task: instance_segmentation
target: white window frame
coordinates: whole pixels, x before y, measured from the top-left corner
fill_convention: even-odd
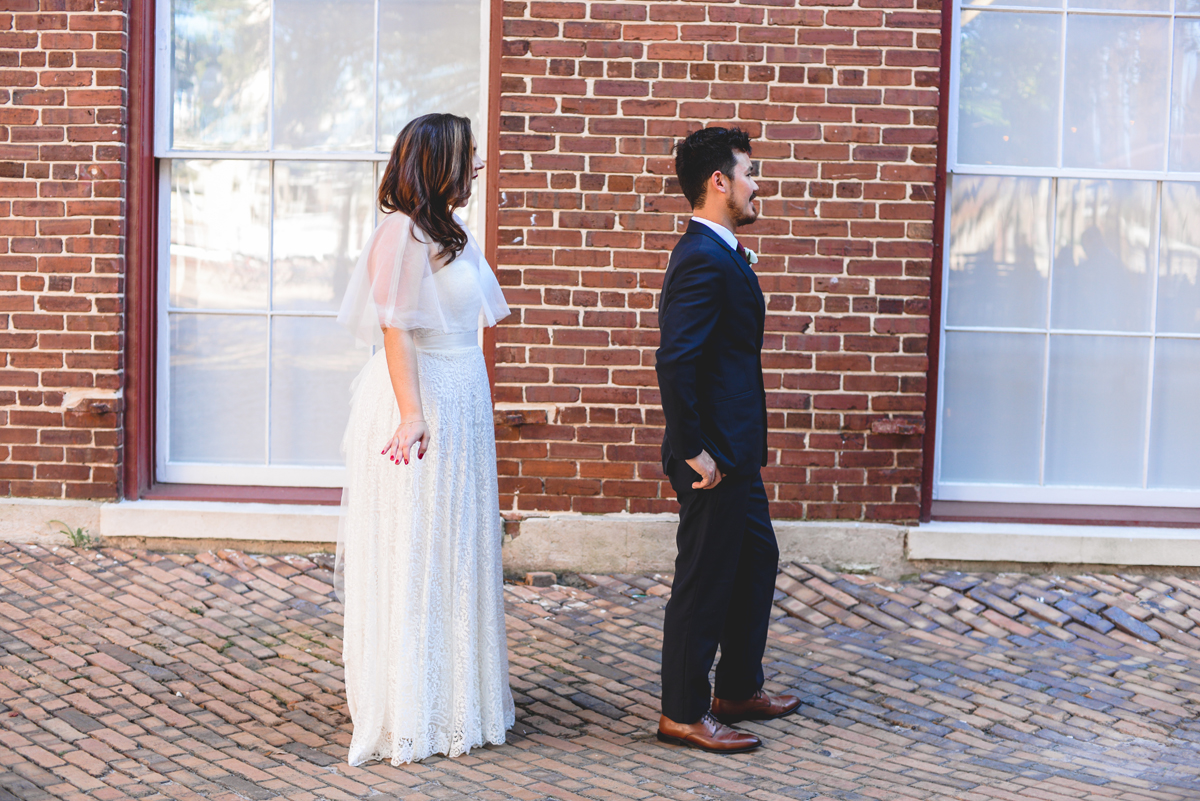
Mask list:
[[[1060,15],[1063,19],[1060,44],[1061,61],[1057,127],[1057,163],[1062,163],[1066,76],[1065,47],[1069,16],[1128,16],[1170,18],[1168,80],[1174,81],[1174,35],[1176,18],[1200,18],[1200,12],[1176,12],[1174,0],[1169,11],[1076,9],[1067,7],[1066,0],[1057,8],[1022,6],[971,5],[960,0],[953,0],[950,74],[946,148],[947,158],[943,221],[941,303],[939,338],[938,387],[945,387],[946,335],[955,332],[1019,333],[1040,334],[1044,338],[1040,448],[1038,485],[942,481],[944,391],[937,394],[934,465],[933,500],[947,501],[1159,507],[1200,507],[1200,490],[1147,488],[1156,343],[1158,339],[1200,339],[1200,334],[1164,334],[1157,332],[1157,315],[1162,185],[1166,182],[1200,183],[1200,172],[1169,172],[1172,84],[1168,88],[1162,170],[1126,170],[960,164],[958,160],[958,132],[961,55],[960,21],[963,10],[978,10],[983,13],[1032,13]],[[1156,182],[1153,213],[1155,234],[1151,247],[1154,281],[1150,332],[1120,332],[1050,328],[1053,256],[1047,281],[1047,325],[1037,328],[948,325],[950,277],[951,191],[955,175],[1052,179],[1050,207],[1051,218],[1050,243],[1056,242],[1058,179],[1135,180]],[[1049,347],[1053,335],[1126,336],[1150,340],[1143,442],[1141,488],[1055,485],[1045,485],[1046,430],[1049,384]]]
[[[166,483],[292,487],[339,488],[344,484],[345,466],[271,465],[270,460],[271,415],[271,370],[269,362],[266,371],[265,464],[187,462],[170,459],[170,337],[169,316],[171,312],[249,316],[267,319],[267,354],[270,359],[273,317],[337,318],[337,311],[282,311],[271,308],[250,310],[238,309],[174,308],[170,307],[170,229],[171,163],[175,160],[249,160],[269,162],[270,224],[275,222],[275,163],[300,161],[373,163],[373,187],[377,187],[391,150],[379,150],[379,119],[380,0],[374,0],[374,31],[373,148],[360,151],[322,151],[275,149],[274,144],[274,1],[268,26],[270,33],[267,150],[176,150],[171,148],[172,81],[171,0],[156,0],[154,153],[158,169],[158,231],[156,312],[155,445],[155,482]],[[481,12],[480,100],[479,123],[474,132],[479,153],[489,153],[488,124],[491,100],[489,86],[492,2],[479,0]],[[486,171],[480,171],[475,198],[487,199]],[[484,215],[482,204],[476,206],[472,228],[481,229]],[[268,266],[273,273],[274,236],[268,236]]]

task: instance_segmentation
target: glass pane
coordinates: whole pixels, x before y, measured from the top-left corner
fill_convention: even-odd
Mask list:
[[[1045,336],[1038,334],[1013,334],[962,332],[947,332],[946,339],[940,478],[949,482],[984,482],[1038,484]]]
[[[265,454],[267,339],[267,318],[255,316],[170,314],[170,461],[180,462],[263,463]]]
[[[1200,13],[1200,0],[1176,0],[1176,6],[1175,10],[1177,14],[1183,13],[1192,14],[1196,14]]]
[[[1169,90],[1169,19],[1120,16],[1069,15],[1068,19],[1063,146],[1063,164],[1069,167],[1160,170],[1164,168],[1165,128]]]
[[[178,149],[205,149],[266,150],[269,94],[269,38],[270,0],[175,0],[172,4],[172,147]]]
[[[354,338],[331,317],[274,317],[273,324],[271,372],[271,464],[342,465],[341,440],[348,420],[351,383],[371,355],[368,349],[355,347]]]
[[[482,139],[480,128],[481,28],[481,0],[380,0],[379,127],[378,149],[385,152],[390,150],[398,133],[409,120],[426,113],[447,112],[471,118],[476,137]]]
[[[275,146],[281,148],[316,150],[367,150],[371,149],[373,117],[374,0],[275,0]]]
[[[1200,333],[1200,286],[1197,281],[1200,270],[1200,184],[1164,182],[1162,193],[1162,223],[1159,265],[1157,328],[1160,332]]]
[[[1155,187],[1154,182],[1073,180],[1059,179],[1058,187],[1057,247],[1052,276],[1052,327],[1058,329],[1131,331],[1149,331],[1154,278],[1150,267]]]
[[[1060,85],[1061,15],[1009,13],[964,10],[961,16],[961,57],[957,159],[959,163],[1051,166],[1055,165]]]
[[[1068,8],[1143,11],[1170,12],[1171,0],[1068,0]]]
[[[1149,471],[1149,487],[1200,489],[1200,417],[1197,413],[1197,400],[1200,396],[1200,340],[1157,339],[1155,349],[1155,369]]]
[[[956,176],[952,176],[947,315],[949,325],[996,326],[1045,328],[1046,323],[1047,286],[1050,260],[1050,179]]]
[[[1138,487],[1142,485],[1143,450],[1150,339],[1139,337],[1065,336],[1051,336],[1048,401],[1047,408],[1045,483],[1084,486],[1115,486]]]
[[[1200,171],[1200,19],[1176,19],[1175,25],[1173,90],[1171,114],[1170,169],[1176,171]],[[1200,0],[1196,0],[1196,10],[1200,12]]]
[[[352,270],[374,225],[373,164],[353,162],[277,162],[275,166],[275,201],[273,293],[273,309],[337,311]]]
[[[962,6],[984,6],[997,7],[1014,6],[1047,8],[1063,8],[1063,0],[963,0]]]
[[[269,279],[268,259],[269,193],[269,164],[264,161],[207,161],[177,160],[170,163],[171,186],[170,209],[170,302],[173,307],[234,309],[266,308]]]

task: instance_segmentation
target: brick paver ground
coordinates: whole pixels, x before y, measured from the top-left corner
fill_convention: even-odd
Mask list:
[[[348,767],[344,762],[349,735],[340,665],[340,605],[332,599],[329,570],[303,557],[251,557],[235,552],[193,555],[0,545],[0,798],[179,799],[444,799],[888,799],[1187,800],[1200,798],[1200,638],[1200,582],[1124,574],[1063,577],[937,573],[904,583],[830,573],[817,566],[782,565],[768,655],[768,688],[802,695],[799,715],[747,727],[768,741],[757,753],[722,757],[656,743],[658,652],[668,576],[585,577],[591,588],[507,586],[509,645],[519,719],[506,745],[408,766]]]

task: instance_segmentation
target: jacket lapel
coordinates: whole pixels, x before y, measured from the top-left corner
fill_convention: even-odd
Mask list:
[[[705,224],[690,220],[686,233],[703,235],[718,244],[730,257],[747,282],[757,301],[759,321],[765,320],[765,300],[756,275],[745,258],[728,244]]]

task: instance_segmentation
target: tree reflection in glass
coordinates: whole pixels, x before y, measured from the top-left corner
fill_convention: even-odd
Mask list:
[[[1025,166],[1054,166],[1057,158],[1057,136],[1059,104],[1061,19],[1060,15],[981,11],[965,8],[961,18],[961,62],[958,119],[958,158],[959,163]]]
[[[270,0],[174,0],[171,17],[172,43],[171,91],[172,95],[172,148],[192,150],[264,150],[267,146],[269,82],[269,40]]]

